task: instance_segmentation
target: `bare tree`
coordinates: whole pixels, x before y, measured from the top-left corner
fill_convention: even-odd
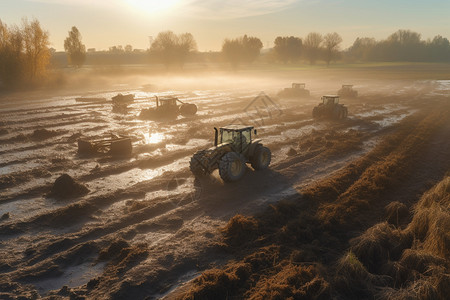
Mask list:
[[[64,50],[68,53],[69,63],[74,66],[81,67],[84,63],[86,59],[86,49],[85,45],[81,43],[82,37],[77,27],[73,26],[69,32],[69,36],[65,39],[64,44]]]
[[[191,33],[186,33],[178,35],[175,34],[171,31],[167,31],[163,32],[160,32],[156,38],[153,42],[150,49],[150,54],[155,55],[168,69],[171,64],[176,64],[181,67],[184,65],[190,53],[191,53],[197,49],[196,43],[194,38]]]
[[[125,46],[124,49],[125,52],[129,53],[133,51],[133,49],[132,45],[129,45],[129,44]]]
[[[429,54],[429,58],[431,58],[431,61],[450,61],[450,43],[448,39],[443,37],[439,35],[437,35],[432,40],[428,42],[427,46]]]
[[[245,34],[242,38],[242,43],[244,51],[244,58],[245,62],[250,63],[252,63],[259,57],[260,53],[261,48],[262,50],[263,45],[260,39],[255,37],[249,37]]]
[[[226,61],[230,63],[233,69],[237,69],[238,65],[243,62],[247,63],[251,63],[257,59],[260,54],[260,51],[263,45],[259,38],[253,37],[248,37],[247,35],[243,35],[245,36],[234,39],[225,39],[222,48],[222,54]]]
[[[274,49],[276,57],[284,63],[287,63],[288,61],[293,62],[298,61],[301,55],[302,47],[302,41],[300,38],[292,36],[288,37],[280,37],[280,36],[275,39],[274,45],[275,43]]]
[[[358,38],[354,41],[353,45],[349,48],[347,54],[351,61],[352,60],[369,60],[370,58],[371,53],[376,44],[376,40],[373,38],[366,37],[362,38]]]
[[[28,69],[27,72],[29,80],[32,81],[36,80],[44,76],[50,61],[49,40],[49,36],[48,32],[42,29],[38,20],[34,19],[30,22],[25,18],[22,22],[22,32],[25,60],[25,65]]]
[[[323,40],[323,39],[322,35],[316,32],[310,32],[305,38],[303,42],[303,43],[305,50],[305,55],[310,64],[315,64],[316,60],[320,57],[321,48],[320,47]]]
[[[181,68],[183,66],[189,55],[191,53],[197,50],[197,45],[195,40],[192,34],[190,33],[183,33],[178,36],[177,54],[178,58],[178,62]]]
[[[223,43],[222,49],[222,53],[226,61],[228,61],[231,65],[233,69],[237,69],[238,66],[242,60],[243,46],[239,39],[225,39]]]
[[[387,40],[390,42],[397,43],[404,45],[408,45],[419,44],[421,41],[421,36],[419,33],[408,30],[398,30],[398,31],[390,35]]]
[[[324,48],[324,59],[327,64],[328,67],[330,63],[330,62],[338,57],[339,53],[339,46],[341,42],[342,44],[342,38],[338,33],[334,32],[335,33],[329,33],[325,35],[323,40]]]
[[[23,63],[22,46],[23,39],[20,31],[16,26],[10,29],[0,20],[0,87],[3,85],[11,86],[20,81],[22,75],[23,77],[22,67]]]

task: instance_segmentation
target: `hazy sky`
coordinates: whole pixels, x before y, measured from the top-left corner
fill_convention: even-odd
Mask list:
[[[200,51],[220,50],[224,38],[233,38],[246,34],[260,38],[265,47],[271,47],[276,37],[290,35],[303,37],[313,30],[323,34],[336,31],[343,37],[343,48],[350,46],[357,37],[371,37],[382,39],[399,29],[408,29],[421,33],[424,39],[431,38],[439,34],[450,39],[450,0],[283,0],[276,1],[266,0],[95,0],[0,0],[0,20],[9,25],[20,24],[22,17],[36,18],[40,21],[43,28],[49,31],[52,46],[58,50],[63,50],[63,42],[72,26],[77,26],[83,37],[83,41],[87,48],[106,49],[110,46],[131,44],[135,48],[145,49],[149,47],[149,35],[154,37],[161,31],[171,30],[176,33],[191,32],[196,40]]]

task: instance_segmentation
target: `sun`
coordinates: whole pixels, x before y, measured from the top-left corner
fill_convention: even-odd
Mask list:
[[[129,6],[143,13],[153,14],[158,13],[166,12],[169,11],[175,7],[178,2],[180,2],[180,0],[124,0]]]

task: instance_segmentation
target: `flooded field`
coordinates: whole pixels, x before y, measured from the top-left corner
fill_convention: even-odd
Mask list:
[[[0,251],[0,288],[2,292],[33,298],[55,295],[63,297],[74,295],[100,299],[103,294],[117,299],[126,295],[139,299],[145,294],[151,298],[170,297],[172,291],[210,266],[222,264],[228,257],[215,242],[219,240],[219,230],[235,213],[253,214],[334,172],[371,150],[392,127],[434,101],[448,101],[449,81],[406,82],[401,88],[358,86],[360,98],[340,100],[348,107],[349,117],[341,122],[314,120],[311,114],[313,107],[319,103],[321,94],[332,92],[313,83],[312,97],[297,99],[278,99],[279,83],[251,88],[145,91],[141,87],[120,86],[113,90],[31,100],[23,99],[14,104],[0,102]],[[223,183],[216,171],[209,177],[196,180],[189,170],[189,160],[195,151],[213,146],[215,127],[242,123],[256,127],[264,145],[272,150],[272,162],[269,170],[255,171],[249,167],[242,181],[230,184]],[[106,155],[85,157],[78,154],[77,142],[80,137],[101,138],[113,133],[130,136],[134,152],[128,157],[117,158]],[[170,95],[198,106],[198,113],[194,116],[162,121],[140,120],[138,116],[141,110],[154,106],[156,96]],[[65,172],[89,189],[88,193],[77,198],[57,199],[47,196],[55,180]],[[135,94],[135,99],[126,113],[113,113],[111,101],[100,103],[81,103],[74,100],[78,97],[103,97],[109,100],[118,93]],[[263,90],[273,101],[261,103],[257,97]],[[130,288],[144,282],[140,293]]]

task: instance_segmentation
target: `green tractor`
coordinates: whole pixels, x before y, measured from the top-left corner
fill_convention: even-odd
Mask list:
[[[266,169],[269,165],[271,160],[271,150],[263,146],[260,139],[253,139],[252,135],[256,135],[257,131],[252,126],[234,125],[230,125],[219,129],[215,128],[215,136],[214,147],[204,150],[197,151],[190,160],[190,169],[196,177],[205,176],[212,173],[215,169],[219,169],[220,177],[226,182],[232,182],[241,179],[246,170],[246,163],[250,163],[254,170]]]
[[[326,95],[322,97],[322,102],[318,106],[314,107],[312,115],[315,119],[325,118],[330,119],[341,120],[347,118],[348,113],[348,109],[343,104],[339,104],[339,95]]]

